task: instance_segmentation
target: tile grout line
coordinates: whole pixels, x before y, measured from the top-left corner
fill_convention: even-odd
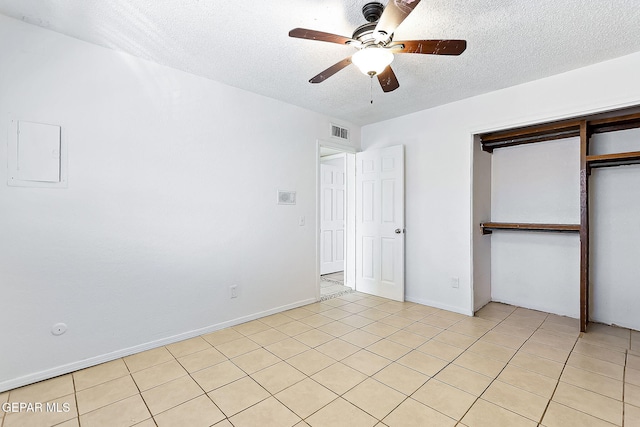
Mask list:
[[[430,376],[425,374],[429,378],[412,393],[408,395],[405,395],[406,397],[388,413],[381,419],[379,419],[362,408],[358,408],[375,418],[378,422],[382,423],[383,419],[390,415],[395,410],[406,401],[412,397],[417,391],[432,379],[440,372],[450,365],[459,357],[467,351],[470,346],[469,345],[462,353],[452,360],[447,363],[444,367],[437,371],[434,375]],[[446,328],[442,329],[443,330],[439,333],[429,338],[425,343],[430,341],[434,339],[436,336],[452,327],[461,322],[461,320],[459,320],[450,325]],[[381,368],[381,369],[377,371],[373,374],[369,376],[368,375],[368,379],[371,379],[380,383],[380,384],[387,385],[382,383],[381,382],[374,378],[372,377],[376,374],[384,369],[385,368]],[[477,339],[473,342],[475,343],[476,342],[489,331],[494,328],[491,328],[482,335],[479,337],[472,337],[470,338],[475,338]],[[403,330],[407,327],[411,325],[420,322],[421,324],[420,320],[416,320],[403,328],[398,329]],[[365,379],[344,393],[343,394],[343,395],[347,393],[358,385],[367,380]],[[437,412],[449,418],[452,418],[447,415],[433,408],[430,408]],[[410,352],[414,351],[417,351],[421,353],[422,353],[422,352],[416,348],[412,348],[412,350],[406,354],[412,353]],[[395,360],[391,360],[391,363],[399,363],[398,360],[404,356],[401,356],[401,357]],[[431,316],[436,314],[434,313],[427,316],[426,316],[422,319],[421,320],[423,320]],[[405,366],[407,369],[416,370],[412,368],[411,368],[400,363],[401,366]],[[426,353],[423,353],[424,354],[433,357],[439,358],[435,356],[430,355]],[[461,421],[456,420],[456,425],[460,423]],[[381,338],[381,340],[375,342],[378,342],[386,338]],[[369,346],[365,348],[361,348],[364,350],[369,347]],[[468,335],[462,334],[461,332],[461,335],[469,336]],[[394,313],[389,314],[394,316]],[[371,345],[375,344],[376,343],[372,343]],[[456,332],[454,331],[449,331],[452,332]],[[494,327],[496,326],[498,325],[494,325]],[[427,337],[422,336],[425,338]],[[428,405],[424,405],[427,406],[428,408]],[[383,319],[378,320],[379,321]],[[437,328],[440,329],[442,328]],[[391,359],[386,359],[389,360]],[[418,372],[420,371],[415,371]],[[403,394],[405,393],[400,393]]]
[[[231,416],[235,416],[262,402],[266,400],[270,397],[272,397],[286,408],[296,415],[296,416],[302,420],[304,419],[301,417],[285,404],[282,402],[273,394],[257,381],[247,372],[239,366],[234,363],[231,359],[228,359],[229,363],[230,362],[239,369],[246,374],[247,378],[248,377],[257,384],[270,395],[267,397],[243,409],[237,413]],[[308,378],[310,379],[311,378],[293,366],[289,364],[283,359],[274,354],[264,347],[262,346],[259,348],[261,348],[268,352],[268,353],[273,355],[280,360],[299,372],[300,372]],[[254,374],[275,365],[276,364],[281,362],[276,362],[275,364],[271,365],[268,366],[262,369],[255,372],[254,373]],[[305,379],[301,379],[303,380],[298,381],[282,390],[280,391],[282,391],[304,380]],[[244,378],[240,378],[240,379],[235,380],[228,384],[230,384],[239,381]],[[237,356],[235,357],[239,357],[245,354],[250,353],[248,352]],[[229,418],[231,417],[227,417],[227,419],[231,423],[230,419]],[[244,336],[249,339],[250,339],[249,336]],[[224,386],[218,387],[220,388],[226,386],[225,384]]]
[[[80,412],[78,404],[77,393],[77,391],[75,381],[75,376],[71,372],[71,377],[73,386],[74,394],[73,392],[75,402],[78,425],[81,426],[80,417]]]
[[[558,377],[553,391],[549,399],[538,424],[541,425],[543,420],[552,401],[558,387],[560,383],[561,378],[567,365],[569,359],[575,348],[582,333],[580,332],[566,358],[559,376]],[[578,409],[572,408],[570,408],[576,410]]]
[[[632,342],[632,338],[633,334],[630,328],[629,333],[629,343],[628,348],[625,353],[625,363],[623,369],[623,376],[622,383],[623,381],[622,402],[622,427],[626,426],[625,425],[625,413],[626,407],[625,402],[626,384],[627,362],[628,364],[629,351],[631,350]]]
[[[299,417],[304,421],[315,414],[329,405],[338,399],[342,398],[344,400],[353,405],[354,404],[343,398],[344,395],[362,383],[373,376],[369,376],[356,384],[341,394],[336,393],[332,390],[329,389],[322,384],[310,377],[338,363],[343,363],[339,360],[337,360],[330,356],[320,352],[322,354],[334,360],[334,363],[311,375],[307,375],[306,373],[302,372],[306,377],[305,379],[308,379],[315,382],[315,383],[324,388],[335,394],[337,397],[333,399],[310,414],[306,417],[302,418],[303,417]],[[275,399],[286,407],[295,414],[299,415],[296,413],[283,402],[278,399],[275,395],[272,395]],[[278,392],[279,393],[292,387],[300,382],[304,381],[304,379],[297,382],[286,387]],[[288,359],[283,359],[282,361],[290,366],[295,369],[299,371],[299,370],[287,362]],[[341,337],[336,337],[330,334],[328,334],[332,336],[332,340],[326,342],[329,342],[336,339],[341,339]],[[354,354],[360,351],[365,350],[365,347],[356,346],[360,348],[359,350],[353,353]],[[324,344],[324,343],[312,348],[309,349],[319,351],[315,349]],[[376,322],[376,320],[370,319],[374,321],[362,327],[365,327],[372,323]],[[365,411],[361,408],[359,408],[369,415],[374,416]],[[371,345],[382,340],[383,338],[379,338],[381,339],[371,344]],[[311,330],[319,330],[319,328],[317,327]],[[353,332],[352,331],[342,335],[343,336]],[[356,328],[353,330],[361,330],[361,328]],[[375,417],[374,417],[378,422],[382,422]],[[341,321],[339,320],[331,319],[335,321]],[[289,338],[295,339],[295,336]],[[320,301],[321,304],[324,301]],[[333,307],[338,309],[339,307]],[[322,312],[315,314],[321,314]],[[344,318],[349,317],[348,315]],[[324,311],[329,311],[328,309]],[[303,344],[307,345],[304,342]],[[325,325],[319,326],[321,327]],[[295,340],[299,342],[301,341]],[[270,350],[264,349],[268,351]],[[353,302],[356,303],[358,302]],[[343,304],[346,305],[348,304]],[[373,307],[368,307],[371,308]],[[302,334],[297,334],[300,335]],[[308,351],[310,350],[305,350]],[[291,356],[294,357],[296,356]]]
[[[622,365],[623,371],[622,385],[623,389],[621,402],[622,408],[622,425],[624,425],[624,411],[625,403],[624,399],[625,383],[624,379],[625,379],[627,359],[629,349],[625,349],[625,361],[623,367]],[[561,403],[557,403],[560,405],[565,406],[578,412],[609,423],[609,421],[594,415]],[[573,352],[579,340],[583,337],[584,333],[580,332],[563,368],[563,372],[568,363],[568,360]],[[605,397],[610,397],[578,385],[567,383],[573,386],[596,394]],[[604,361],[604,360],[581,353],[575,353],[584,357],[593,358],[600,361]],[[607,378],[612,378],[594,371],[583,369],[586,371]],[[560,382],[560,377],[556,386],[556,389]],[[574,367],[574,368],[583,370],[582,368]],[[604,332],[602,333],[606,335],[611,335]],[[598,344],[592,344],[600,347]],[[617,400],[614,397],[610,399]],[[554,389],[554,395],[556,390]]]
[[[410,394],[404,396],[406,397],[399,402],[394,408],[381,419],[378,419],[375,415],[371,414],[364,409],[359,407],[348,400],[344,399],[344,395],[368,379],[371,379],[394,390],[396,390],[390,387],[374,378],[374,375],[378,373],[384,369],[388,366],[393,363],[398,363],[402,366],[407,367],[405,368],[416,371],[415,369],[409,367],[402,364],[398,362],[399,359],[403,357],[403,356],[395,360],[387,359],[386,357],[377,355],[386,359],[391,361],[391,363],[382,368],[371,375],[369,375],[363,380],[346,391],[340,395],[338,395],[338,398],[342,398],[349,403],[354,406],[371,416],[375,419],[380,423],[382,423],[384,418],[388,416],[407,400],[411,398],[411,397],[417,390]],[[421,323],[428,326],[433,327],[433,325],[422,323],[421,321],[431,316],[436,315],[437,312],[435,312],[425,316],[421,320],[407,319],[413,321],[402,328],[398,328],[398,331],[394,332],[395,333],[399,331],[405,330],[407,327],[412,325],[416,323]],[[431,337],[429,337],[425,343],[431,341],[434,337],[447,330],[451,327],[459,323],[461,321],[459,320],[450,325],[446,328],[435,327],[438,329],[441,329],[441,332]],[[395,313],[388,313],[388,315],[377,320],[368,318],[369,320],[373,320],[373,322],[356,329],[359,330],[373,323],[380,322],[384,319],[397,314]],[[365,350],[370,351],[366,349],[376,343],[388,338],[389,337],[380,337],[375,335],[381,339],[376,341],[365,347],[361,347],[359,351]],[[416,348],[411,347],[409,346],[405,346],[412,349],[406,354],[416,351],[420,353],[428,355],[428,354],[422,352]],[[419,389],[425,385],[429,380],[433,378],[433,376],[426,376],[430,377],[420,386],[417,388]],[[453,362],[452,361],[445,365],[441,370]],[[428,338],[421,335],[419,335],[423,338]],[[442,413],[434,409],[437,413]],[[317,412],[323,408],[319,408]],[[446,414],[442,414],[450,418]],[[369,308],[375,308],[374,306]],[[456,420],[456,426],[458,423]],[[397,312],[402,311],[401,309]],[[335,363],[340,362],[339,360]],[[392,324],[388,326],[393,326]],[[367,332],[366,330],[362,332]],[[396,343],[402,345],[404,344]],[[437,374],[437,373],[433,375],[435,376]],[[400,393],[404,395],[401,391]],[[313,415],[312,413],[309,417]],[[306,420],[308,418],[308,417],[304,419]],[[411,333],[408,330],[407,332]],[[434,357],[436,356],[431,356]],[[329,404],[325,405],[326,406]]]
[[[537,423],[539,426],[544,418],[547,409],[549,405],[552,400],[553,396],[558,385],[563,371],[565,366],[566,366],[566,362],[570,356],[571,352],[575,346],[577,341],[577,337],[572,348],[567,355],[565,362],[561,371],[556,381],[556,386],[555,384],[554,390],[549,398],[548,397],[547,403]],[[536,332],[540,330],[545,321],[549,318],[548,313],[545,318],[532,334],[525,341],[514,355],[512,358],[517,354],[524,345]]]
[[[142,395],[142,392],[134,377],[133,378],[133,373],[124,359],[125,358],[120,358],[127,369],[127,370],[134,384],[138,390],[138,394],[145,405],[145,406],[151,417],[152,422],[157,425],[155,421],[154,416],[149,407],[146,401]],[[166,347],[164,346],[160,347],[166,349]],[[171,353],[167,348],[167,350],[171,355]],[[123,400],[125,399],[120,399]]]
[[[363,382],[367,380],[365,379],[364,379],[352,387],[341,394],[336,393],[332,390],[329,389],[312,378],[311,377],[311,376],[338,363],[341,363],[341,361],[337,360],[332,357],[320,352],[322,354],[330,358],[335,362],[317,372],[311,375],[307,375],[306,373],[302,372],[302,373],[306,378],[296,382],[295,383],[288,386],[278,392],[279,393],[292,387],[298,384],[306,379],[308,379],[312,381],[322,387],[328,390],[336,395],[336,398],[328,402],[310,414],[306,417],[301,417],[294,411],[290,408],[283,402],[278,399],[275,395],[271,394],[271,396],[283,405],[301,419],[301,420],[306,422],[305,420],[312,416],[338,399],[342,398],[343,400],[347,400],[342,397],[342,396],[347,393],[351,390],[356,387]],[[298,369],[286,361],[289,359],[282,359],[283,362],[300,372]],[[315,349],[324,344],[320,344],[320,345],[313,347],[309,346],[311,351],[312,350],[319,351]],[[339,337],[334,336],[330,334],[327,334],[332,336],[332,338],[329,342],[335,339],[340,339],[341,336]],[[328,311],[333,309],[341,307],[339,306],[332,306],[329,304],[325,304],[333,307],[330,309],[324,311]],[[312,330],[319,330],[319,327],[321,327],[325,325],[321,325],[321,326],[313,328]],[[301,333],[289,338],[295,339],[295,336],[305,333],[305,332]],[[340,321],[340,319],[330,319],[333,321]],[[365,349],[361,346],[359,351],[361,351]],[[318,312],[314,314],[322,315],[320,314],[323,312]],[[361,330],[361,328],[357,328],[353,327],[356,328],[353,330]],[[296,340],[296,341],[300,342],[305,345],[307,345],[298,340]],[[374,419],[375,419],[380,422],[375,416]],[[318,302],[322,304],[323,301]],[[270,351],[269,350],[265,348],[266,351]],[[382,338],[379,340],[375,342],[382,340]],[[274,356],[278,357],[278,356],[274,354]],[[367,326],[366,324],[362,327]],[[352,303],[358,303],[356,302],[358,301],[354,302]],[[350,316],[344,316],[346,317],[344,318],[348,317]],[[296,355],[292,356],[290,357],[296,357],[294,356]],[[372,322],[371,323],[375,322],[375,320]],[[343,334],[343,335],[347,335],[348,333],[347,334]],[[346,305],[348,304],[344,304],[342,305]],[[370,319],[368,320],[372,320],[374,319]],[[352,402],[346,401],[350,403]],[[274,353],[269,352],[272,354]],[[371,308],[373,307],[368,307]],[[366,310],[361,310],[364,311]],[[309,332],[311,331],[306,331]],[[310,350],[305,350],[308,351]],[[303,353],[298,353],[301,354]]]
[[[483,391],[476,399],[474,402],[467,410],[460,420],[461,421],[475,404],[482,396],[491,385],[497,380],[498,380],[498,376],[502,373],[509,363],[521,350],[524,345],[532,338],[534,334],[540,330],[544,331],[547,329],[543,329],[542,326],[549,318],[549,314],[546,314],[544,320],[540,324],[525,340],[518,348],[498,374],[494,377],[488,385]],[[539,421],[537,421],[537,424],[540,425],[548,407],[551,401],[556,388],[560,381],[560,376],[561,376],[567,361],[571,354],[577,342],[578,338],[576,338],[572,347],[568,354],[564,364],[561,372],[556,381],[556,386],[553,393],[548,399],[547,404],[545,408]],[[516,308],[506,317],[491,329],[490,331],[497,327],[514,314],[517,309]],[[531,419],[516,412],[498,405],[496,405],[508,411],[528,419]],[[537,374],[543,375],[525,368],[521,368],[528,371],[533,372]],[[476,340],[476,343],[482,336],[486,335],[489,331],[488,331]],[[522,390],[524,390],[519,387],[511,385]],[[548,345],[547,344],[540,342],[542,344]],[[458,357],[462,356],[464,352],[459,356]],[[554,333],[556,331],[550,330]],[[538,342],[536,339],[534,342]],[[531,353],[525,352],[523,352],[529,354]],[[506,383],[510,386],[511,384]],[[509,333],[505,335],[510,335]],[[532,354],[536,356],[538,355]]]
[[[625,353],[625,363],[623,369],[623,377],[622,384],[623,382],[622,399],[622,424],[621,422],[622,427],[626,426],[625,425],[625,407],[626,407],[625,403],[626,381],[627,362],[629,354],[629,350],[631,347],[631,333],[630,336],[629,348]]]
[[[496,376],[489,383],[482,391],[478,397],[477,395],[473,402],[467,409],[457,422],[462,424],[462,420],[481,397],[502,372],[513,358],[524,345],[533,334],[535,330],[520,346],[509,359],[504,366]],[[479,337],[474,342],[474,344],[480,340],[484,336],[489,332],[493,330],[511,316],[516,310],[515,308],[510,314],[489,330]],[[459,355],[450,362],[447,366],[451,364],[461,356],[467,351],[468,351],[471,346],[469,346]],[[509,411],[515,414],[523,416],[517,413],[506,408],[502,408]],[[536,331],[540,328],[538,327]],[[527,417],[522,416],[525,418]],[[474,315],[475,318],[475,312]],[[546,316],[545,319],[546,321]]]
[[[9,414],[10,413],[4,413],[0,427],[3,427]],[[7,402],[11,402],[11,396],[14,390],[18,390],[17,389],[13,389],[8,391],[7,400]],[[74,390],[75,392],[75,387]]]
[[[477,354],[480,356],[488,358],[494,360],[496,360],[492,358],[469,350],[473,344],[477,343],[481,338],[494,329],[515,312],[516,309],[513,309],[509,315],[497,323],[492,327],[481,335],[477,337],[472,336],[461,333],[459,334],[463,335],[468,336],[476,339],[473,343],[464,349],[460,354],[450,361],[442,368],[427,380],[425,384],[431,380],[442,371],[455,362],[459,358],[468,351],[472,353]],[[480,395],[481,396],[476,396],[474,401],[460,418],[459,420],[456,420],[456,425],[461,424],[464,417],[473,406],[480,398],[483,393],[488,389],[493,382],[497,378],[507,365],[508,361],[505,365],[501,370],[496,376],[487,386]],[[458,321],[443,330],[443,332],[448,330],[452,327],[461,322],[462,321]],[[431,406],[425,405],[450,418],[447,414],[444,414],[436,409],[429,407]],[[464,391],[452,385],[445,383],[450,386],[459,390]],[[511,360],[519,350],[518,348],[514,354],[509,360]],[[478,317],[477,318],[493,322],[493,320],[485,319]],[[430,341],[433,340],[438,334],[428,340]],[[485,375],[473,370],[471,371],[475,372],[481,375]],[[408,397],[412,396],[419,390],[417,390]],[[456,365],[466,369],[468,369],[460,365]],[[471,318],[476,317],[474,312],[474,314]],[[424,384],[418,388],[418,389],[425,385]],[[521,347],[525,344],[523,343],[520,347]],[[454,330],[449,332],[455,332]],[[420,350],[415,349],[419,352]],[[435,379],[439,382],[440,380]],[[493,345],[498,345],[497,343]],[[505,334],[508,335],[510,334]],[[433,356],[436,357],[438,356]]]
[[[225,417],[225,420],[232,424],[230,420],[231,417],[236,415],[262,402],[268,398],[263,399],[244,409],[233,415],[229,416],[218,406],[208,394],[208,393],[198,382],[192,375],[192,372],[189,372],[185,366],[175,357],[176,362],[180,364],[187,373],[187,374],[198,386],[203,392],[205,397],[206,396]],[[212,348],[219,352],[231,363],[243,372],[250,378],[266,391],[271,396],[272,396],[269,391],[265,389],[262,385],[253,379],[250,374],[249,374],[236,364],[229,358],[217,349],[211,344],[205,340]],[[233,381],[223,386],[219,387],[220,388],[238,381],[243,378],[238,379]],[[187,403],[185,402],[168,409],[162,412],[168,411],[182,404]],[[188,400],[186,401],[188,402],[193,400],[203,395],[201,395],[200,395]],[[193,372],[198,372],[208,368],[204,368]],[[237,356],[236,357],[242,356],[241,355],[249,353],[250,351]],[[219,420],[216,424],[223,421],[224,420]],[[167,349],[172,355],[174,354],[168,349]],[[248,335],[243,337],[248,338]],[[194,354],[198,352],[196,352],[189,354]],[[254,320],[259,320],[258,318]],[[264,348],[263,346],[259,348]],[[182,356],[187,356],[186,354]],[[219,363],[224,363],[223,361]],[[203,336],[198,336],[201,337]],[[216,365],[211,365],[214,366]],[[154,421],[155,423],[155,418]]]
[[[301,417],[303,421],[307,420],[310,417],[335,401],[340,398],[344,400],[350,404],[358,408],[367,414],[373,417],[377,422],[381,423],[383,421],[372,414],[371,414],[362,408],[359,407],[343,397],[346,394],[368,379],[371,379],[375,381],[380,382],[372,376],[379,372],[385,368],[390,365],[386,365],[386,366],[377,371],[373,374],[372,375],[368,375],[364,373],[363,374],[367,376],[367,377],[342,393],[340,394],[336,393],[332,390],[327,389],[325,386],[319,383],[310,376],[303,373],[306,377],[320,386],[330,391],[336,395],[337,397],[326,404],[322,406],[315,411],[304,418]],[[354,326],[354,331],[357,330],[361,330],[365,327],[373,323],[380,322],[381,320],[391,316],[395,315],[395,313],[391,313],[385,312],[388,315],[376,320],[369,318],[365,316],[361,316],[367,318],[368,320],[372,320],[373,321],[369,323],[358,328]],[[381,337],[377,335],[373,334],[372,334],[379,338],[378,340],[372,343],[365,347],[356,346],[360,348],[359,349],[359,350],[352,354],[358,353],[357,352],[365,350],[372,345],[385,339],[385,337]],[[329,357],[334,360],[334,363],[333,363],[317,372],[319,372],[332,366],[338,363],[343,363],[339,360],[337,360],[332,357],[325,354],[325,356]],[[408,399],[410,397],[405,395],[406,397],[395,407],[389,413],[393,412],[397,407],[401,405],[404,401]],[[272,396],[290,410],[295,413],[292,409],[288,407],[285,403],[280,401],[275,395],[272,395]],[[305,380],[301,380],[293,384],[278,392],[279,393]],[[353,331],[350,332],[339,337],[333,336],[332,335],[332,340],[328,341],[329,342],[335,339],[339,339],[343,336],[353,332]],[[416,320],[410,319],[408,319],[413,321],[409,324],[407,326],[411,325],[418,322],[420,322]],[[294,369],[298,369],[291,365],[285,360],[282,361],[288,364],[288,365],[293,367]],[[386,358],[384,359],[390,360],[391,363],[395,363],[398,361],[391,360]],[[315,347],[310,348],[314,350],[322,344],[319,345]],[[375,306],[373,307],[367,307],[367,309],[371,309],[376,307]],[[340,321],[340,319],[331,319],[335,321]],[[319,330],[319,326],[313,329],[315,330]],[[398,328],[398,331],[405,329],[403,328]],[[321,315],[322,312],[315,313]],[[331,308],[338,308],[341,306],[339,306]],[[386,414],[385,417],[389,415],[390,414]],[[351,303],[357,303],[357,301]],[[327,311],[332,310],[330,309],[328,310],[324,310]],[[392,325],[388,325],[392,327],[394,326]],[[362,331],[367,333],[369,333],[366,331]],[[376,354],[377,356],[376,352],[371,354]],[[429,316],[425,316],[424,318],[428,317]],[[382,356],[378,355],[378,356],[383,357],[385,356]],[[344,316],[346,317],[344,318],[348,317],[350,316]],[[294,339],[296,338],[292,337],[290,337]],[[348,304],[344,304],[342,305],[346,305]],[[412,349],[412,351],[414,350],[416,349]],[[325,353],[319,352],[323,354]],[[424,382],[426,383],[428,380]],[[352,315],[355,314],[354,312]],[[314,374],[311,375],[315,375],[315,372]],[[320,326],[321,327],[325,325]],[[378,304],[381,305],[383,304]],[[345,311],[347,310],[342,310]],[[366,310],[361,310],[364,311]],[[349,341],[344,341],[347,342]],[[294,357],[296,356],[291,356]]]
[[[549,315],[547,314],[544,319],[540,324],[528,337],[520,346],[509,360],[502,369],[501,372],[505,369],[509,362],[514,356],[520,352],[521,348],[527,343],[536,332],[540,330],[544,331],[548,331],[544,328],[541,328],[548,319]],[[568,359],[572,353],[574,348],[578,341],[579,335],[575,340],[571,350],[570,349],[565,360],[563,364],[563,368],[559,376],[556,380],[556,389],[560,381],[560,378],[564,369],[566,366]],[[515,310],[513,310],[510,314],[510,315],[503,319],[482,335],[476,338],[475,342],[474,343],[478,341],[485,335],[496,327],[503,323],[503,322],[515,312]],[[543,418],[555,392],[555,388],[554,387],[554,391],[551,396],[551,397],[548,398],[547,405],[544,410],[541,419],[538,423],[541,423]],[[441,369],[444,369],[468,351],[471,346],[469,346],[458,356],[450,362],[444,367]],[[484,390],[483,393],[486,391],[497,378],[500,374],[499,372],[498,374],[489,384]],[[548,330],[553,336],[557,332],[563,333],[561,332],[563,331],[556,331],[552,329]],[[460,322],[456,322],[447,328],[442,331],[449,330],[449,328]],[[506,408],[502,408],[504,409],[514,413],[521,416],[523,416]],[[483,354],[478,353],[477,354],[481,356],[490,358],[491,360],[491,357],[482,355]],[[474,402],[474,405],[477,400],[481,398],[481,396],[478,396]],[[408,399],[411,395],[404,399],[403,402]],[[427,341],[430,341],[434,338],[432,337]],[[542,342],[539,343],[547,345],[549,345]],[[433,376],[429,378],[432,379],[437,373]],[[476,352],[470,351],[474,354]],[[424,383],[426,384],[429,380],[428,380]],[[472,404],[469,409],[473,406],[473,404]],[[537,342],[539,341],[535,340],[533,341]],[[429,317],[428,315],[424,318]],[[419,351],[421,350],[413,349]],[[411,394],[413,395],[415,392]],[[455,331],[450,331],[453,332]],[[509,335],[511,334],[506,334]],[[546,359],[548,358],[543,358]],[[465,414],[466,416],[466,411]],[[528,417],[523,417],[526,418]]]
[[[251,375],[244,370],[233,362],[229,357],[228,360],[236,366],[261,387],[268,393],[270,397],[272,397],[290,411],[303,421],[314,414],[330,404],[339,398],[350,390],[345,391],[341,396],[331,390],[327,389],[336,395],[337,397],[321,407],[308,416],[304,418],[300,417],[297,413],[287,406],[284,402],[280,401],[277,397],[268,390],[254,379]],[[279,393],[297,384],[298,384],[306,379],[310,380],[322,387],[326,389],[325,385],[320,384],[304,372],[300,371],[294,366],[287,362],[287,359],[283,359],[276,355],[260,344],[256,342],[256,344],[261,345],[260,349],[261,348],[273,355],[289,366],[297,371],[302,373],[305,377],[305,378],[290,385],[277,392]],[[304,333],[309,332],[312,330],[318,330],[318,328],[325,325],[322,325],[318,327],[314,327],[309,331],[303,332],[294,336],[287,336],[289,337],[284,339],[276,342],[283,341],[290,338],[306,346],[306,344],[300,341],[295,339],[295,336],[300,335]],[[238,412],[238,414],[243,412],[248,409],[269,398],[268,397]],[[330,357],[334,362],[328,366],[320,370],[326,369],[329,367],[334,365],[339,362],[339,361],[325,354],[325,356]],[[314,313],[306,317],[310,317],[314,315],[321,315],[322,312],[311,312]],[[254,342],[250,337],[250,336],[254,334],[248,335],[243,335],[244,337]],[[304,351],[315,350],[317,346],[315,347],[307,346],[311,349]],[[330,334],[327,334],[332,336],[332,340],[335,339],[339,339],[339,337],[336,337]],[[293,322],[294,321],[300,321],[299,319],[295,319],[291,318]],[[332,308],[324,311],[328,311],[334,308],[339,308],[331,306]],[[239,381],[239,379],[228,383],[230,384],[234,382]],[[242,356],[240,355],[246,354],[250,352],[247,352],[237,356],[236,357]],[[361,382],[353,386],[352,389],[361,383]],[[269,328],[276,329],[270,326],[265,323],[265,325],[271,327]],[[266,369],[274,365],[263,368]],[[339,320],[331,319],[333,321],[337,321]],[[322,304],[322,301],[317,302]],[[286,323],[291,323],[290,321]],[[295,357],[295,355],[290,357]],[[260,372],[260,370],[255,372]],[[329,318],[326,315],[325,317]],[[303,352],[298,354],[305,353]],[[234,414],[233,416],[238,415]],[[275,343],[271,343],[270,345]],[[226,418],[229,419],[229,417]],[[260,319],[255,319],[258,320]],[[260,322],[263,323],[265,322]],[[312,325],[307,325],[310,326]],[[355,328],[358,329],[360,328]]]

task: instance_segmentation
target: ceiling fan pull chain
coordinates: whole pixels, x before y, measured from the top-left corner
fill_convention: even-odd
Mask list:
[[[370,78],[370,104],[373,104],[373,95],[372,91],[373,83],[373,75],[371,75]]]

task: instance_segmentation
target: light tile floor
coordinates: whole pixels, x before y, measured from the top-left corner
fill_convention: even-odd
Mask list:
[[[322,275],[320,277],[320,292],[322,301],[333,298],[337,297],[353,292],[353,289],[344,285],[344,271]]]
[[[59,411],[36,413],[0,413],[1,427],[24,426],[219,426],[298,426],[329,427],[390,426],[544,427],[640,426],[640,332],[591,323],[587,334],[578,334],[578,320],[491,302],[473,318],[413,303],[401,303],[357,293],[281,313],[0,394],[0,402],[57,402]]]

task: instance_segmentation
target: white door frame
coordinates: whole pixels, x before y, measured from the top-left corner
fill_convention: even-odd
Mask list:
[[[345,186],[346,190],[345,217],[345,240],[346,244],[345,257],[345,285],[355,289],[355,158],[356,148],[351,146],[325,140],[317,140],[316,147],[316,300],[320,301],[320,274],[321,254],[320,250],[321,240],[320,230],[321,226],[321,193],[320,148],[323,147],[329,148],[341,153],[345,153],[352,156],[345,156]],[[352,167],[348,166],[352,162]]]

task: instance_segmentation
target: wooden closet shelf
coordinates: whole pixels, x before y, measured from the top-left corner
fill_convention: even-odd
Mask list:
[[[483,234],[490,234],[495,230],[504,230],[527,231],[552,232],[580,232],[580,224],[550,224],[528,223],[508,223],[486,222],[480,224]]]
[[[630,152],[599,155],[590,155],[586,156],[587,163],[591,168],[606,167],[625,165],[638,164],[640,163],[640,151],[635,152]]]
[[[589,130],[593,133],[603,133],[631,129],[640,127],[640,113],[626,115],[608,118],[588,121]]]
[[[481,135],[482,150],[492,152],[494,149],[533,143],[580,136],[580,121],[571,121],[566,122],[555,123],[523,129],[504,131]]]
[[[612,132],[636,128],[640,128],[640,113],[635,113],[622,116],[611,117],[599,119],[576,119],[514,129],[493,132],[480,135],[483,150],[492,153],[494,149],[567,138],[580,136],[580,123],[584,121],[587,125],[588,135],[600,133]]]

